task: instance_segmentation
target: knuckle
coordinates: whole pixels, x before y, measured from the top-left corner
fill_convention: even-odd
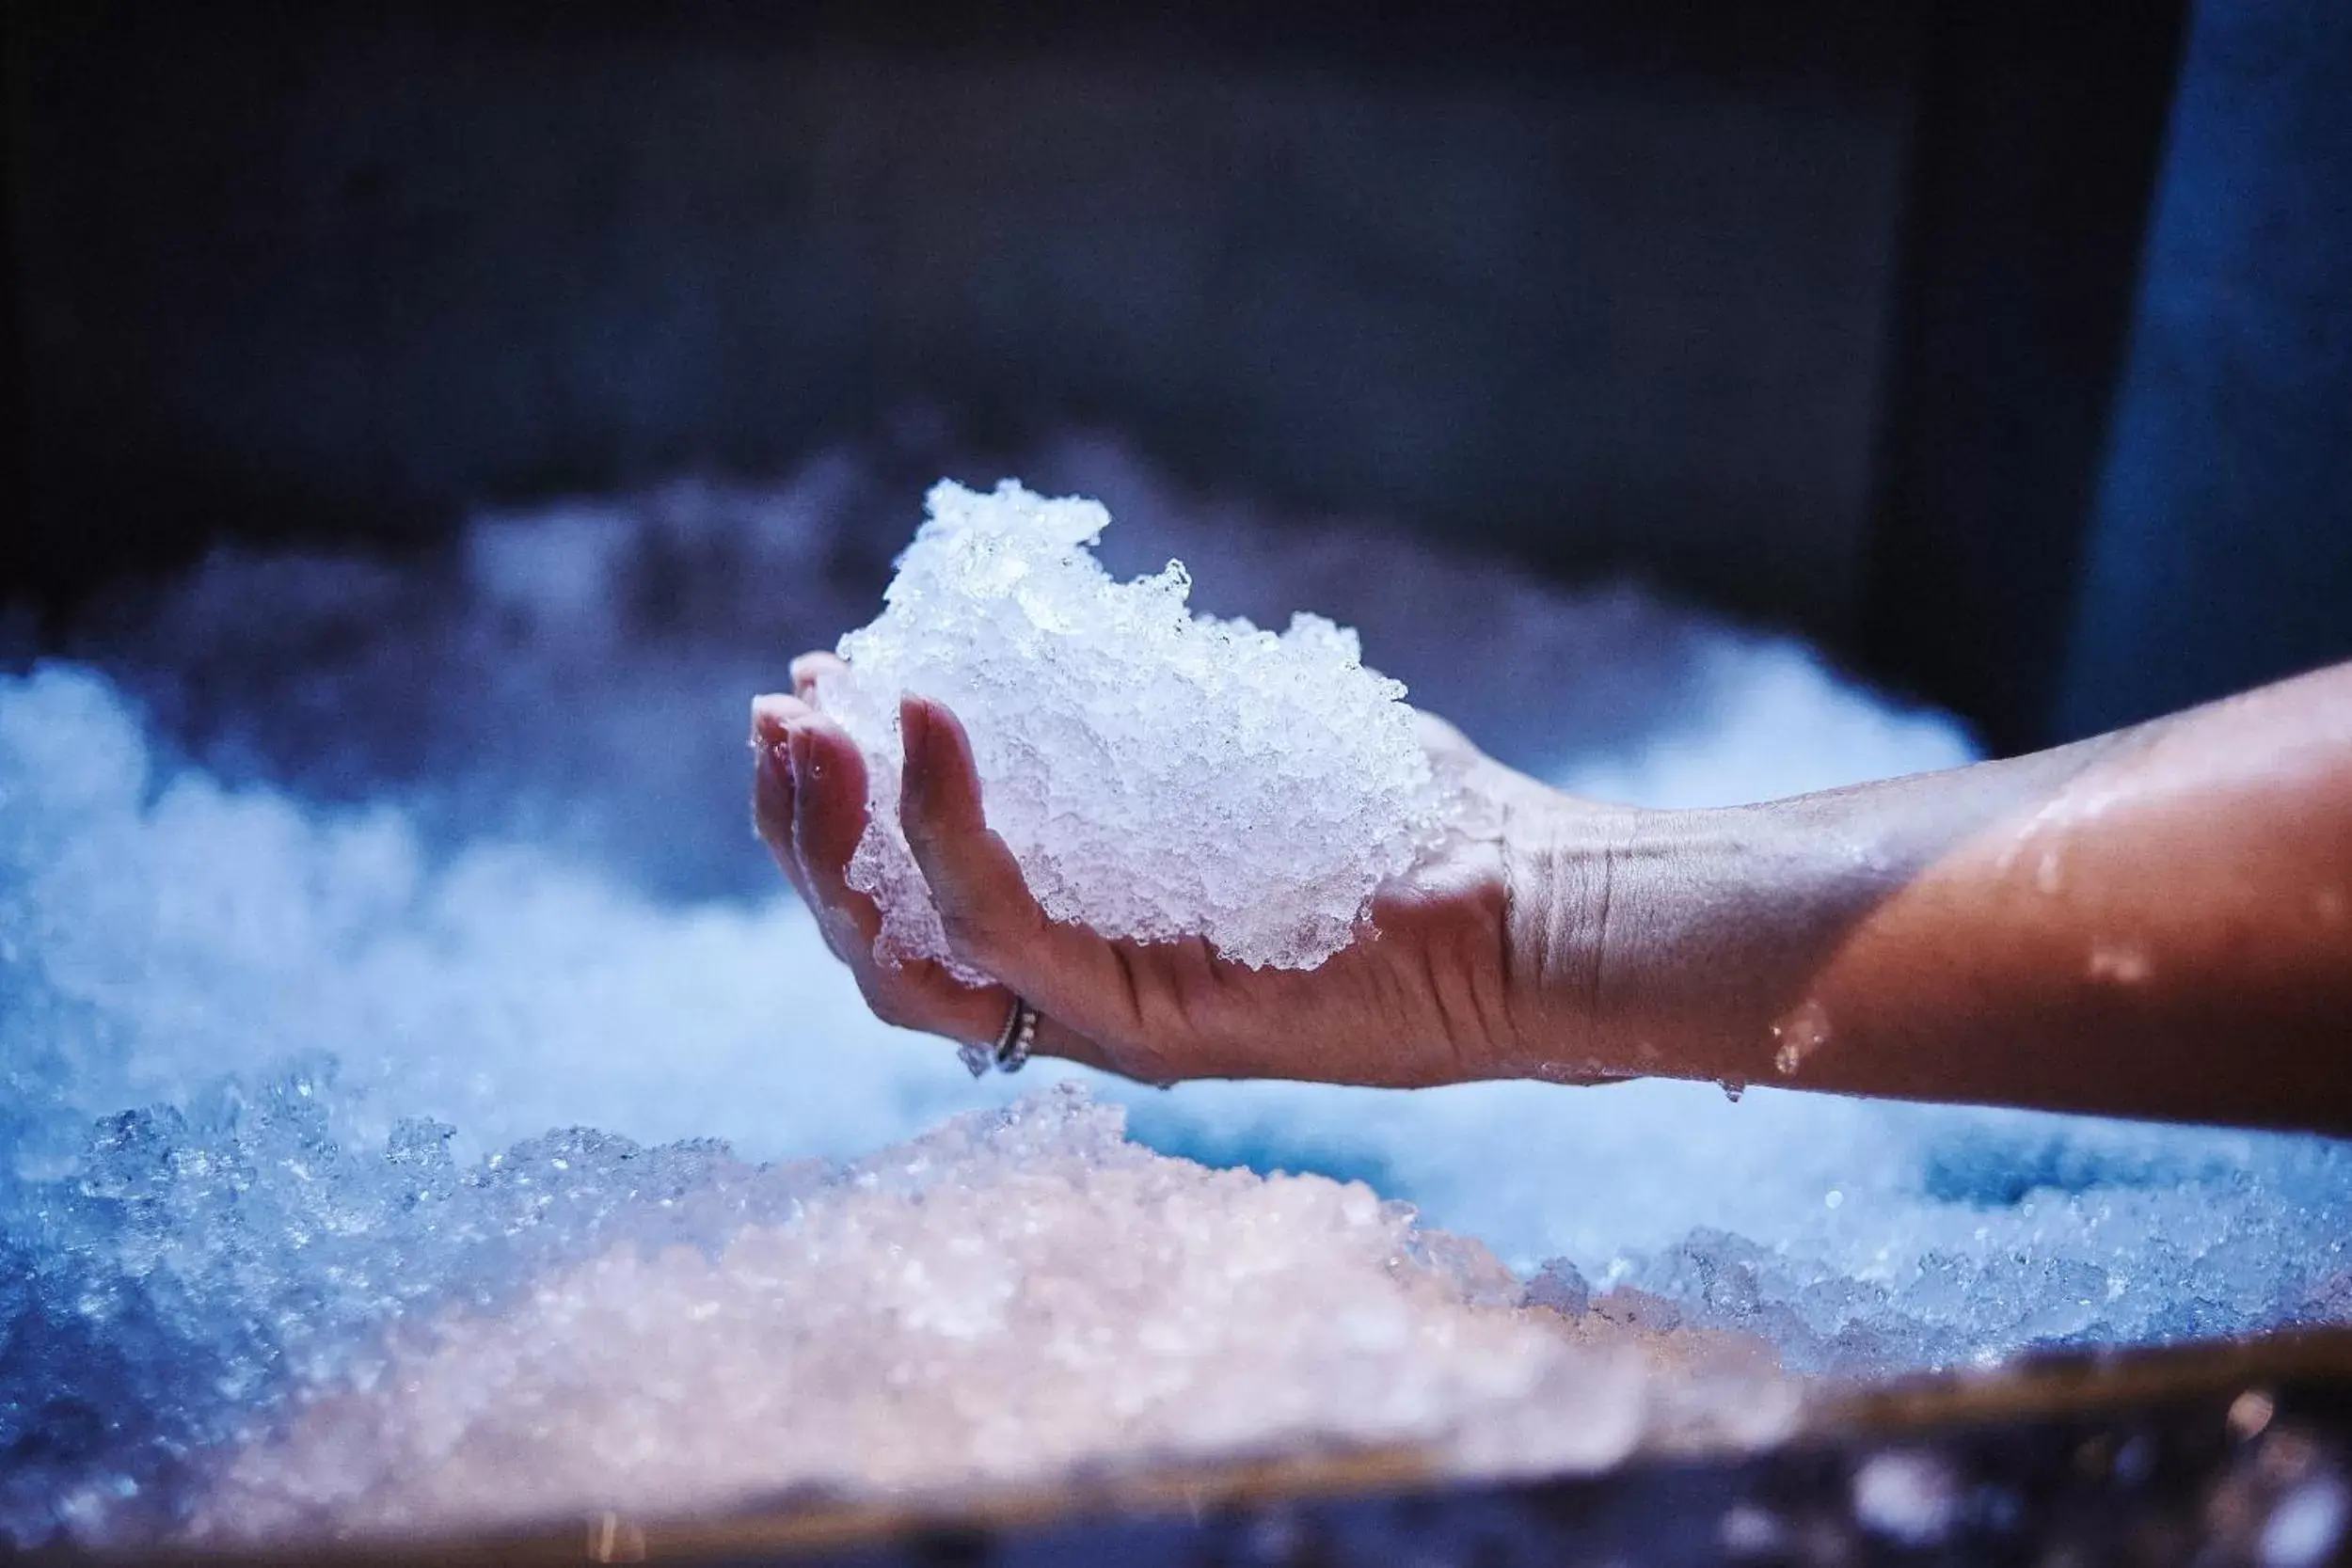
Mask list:
[[[996,951],[997,924],[980,911],[961,900],[948,900],[940,906],[941,924],[949,944],[959,958],[975,960],[985,958]]]
[[[894,987],[878,976],[862,971],[858,975],[861,993],[870,1012],[881,1022],[890,1026],[903,1028],[914,1027],[910,1010]]]

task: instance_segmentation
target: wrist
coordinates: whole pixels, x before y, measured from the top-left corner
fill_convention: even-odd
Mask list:
[[[1840,880],[1833,843],[1815,826],[1772,805],[1696,811],[1651,811],[1562,800],[1559,810],[1526,823],[1511,846],[1513,971],[1521,979],[1514,1070],[1519,1076],[1554,1079],[1667,1076],[1748,1083],[1772,1074],[1779,1042],[1772,1025],[1796,1006],[1819,958]]]
[[[1649,959],[1636,943],[1629,949],[1626,931],[1642,924],[1636,908],[1652,899],[1650,848],[1664,835],[1663,813],[1594,804],[1563,797],[1514,814],[1504,837],[1507,969],[1511,978],[1509,1075],[1558,1081],[1607,1079],[1658,1069],[1635,1064],[1623,1017],[1629,989],[1643,990],[1634,970]]]

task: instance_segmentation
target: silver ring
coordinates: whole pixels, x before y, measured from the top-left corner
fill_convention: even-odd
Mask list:
[[[1029,1058],[1040,1019],[1039,1010],[1016,993],[1005,1024],[995,1043],[992,1056],[993,1064],[1000,1072],[1010,1073],[1020,1070]]]

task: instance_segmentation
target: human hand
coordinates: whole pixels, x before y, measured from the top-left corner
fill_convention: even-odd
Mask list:
[[[874,951],[881,916],[871,897],[849,886],[845,870],[867,822],[868,780],[864,755],[838,724],[809,705],[809,689],[832,657],[818,653],[794,661],[795,694],[761,697],[754,704],[755,823],[780,865],[816,914],[831,949],[851,969],[869,1006],[884,1022],[971,1043],[995,1039],[1018,993],[1042,1013],[1034,1049],[1148,1082],[1258,1076],[1408,1087],[1533,1072],[1561,1080],[1593,1073],[1547,1068],[1526,1037],[1555,953],[1557,881],[1520,851],[1541,841],[1575,803],[1486,757],[1448,724],[1423,715],[1421,734],[1437,769],[1463,792],[1462,818],[1442,846],[1379,890],[1355,942],[1312,971],[1259,970],[1223,958],[1201,938],[1152,943],[1107,940],[1084,926],[1052,921],[1031,895],[1009,848],[986,825],[981,787],[963,727],[943,705],[914,697],[903,701],[902,825],[959,960],[999,983],[971,988],[932,960],[894,961]]]

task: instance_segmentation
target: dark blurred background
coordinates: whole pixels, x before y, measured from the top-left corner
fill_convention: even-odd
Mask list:
[[[1119,431],[1193,485],[1299,510],[1371,514],[1565,575],[1630,571],[1707,604],[1814,636],[1867,674],[1957,708],[2002,749],[2100,728],[2352,652],[2352,8],[2326,0],[2110,4],[1772,3],[1196,7],[1167,12],[1071,5],[278,5],[19,0],[7,12],[6,464],[27,526],[10,529],[8,597],[55,638],[97,588],[186,562],[223,537],[427,545],[478,505],[636,484],[685,470],[757,477],[921,407],[981,449],[1008,451],[1074,423]]]

